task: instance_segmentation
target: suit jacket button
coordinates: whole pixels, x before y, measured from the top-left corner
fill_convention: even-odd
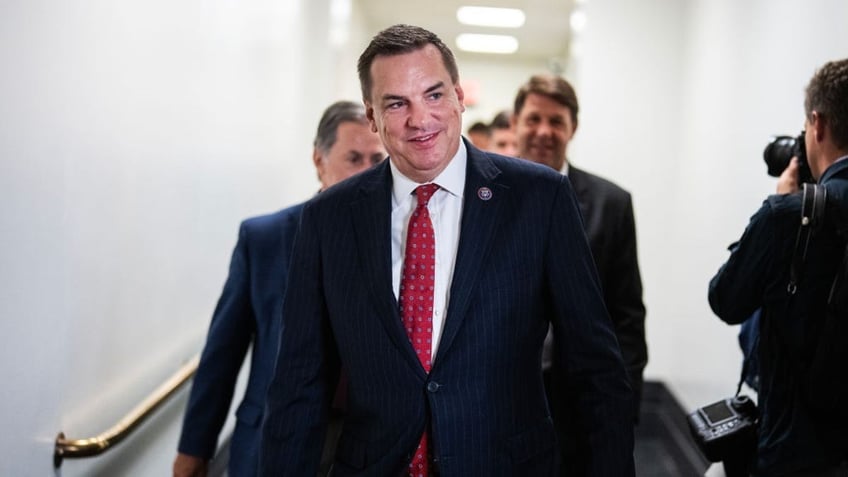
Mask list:
[[[440,386],[438,383],[430,381],[427,385],[427,391],[433,393],[437,392]]]

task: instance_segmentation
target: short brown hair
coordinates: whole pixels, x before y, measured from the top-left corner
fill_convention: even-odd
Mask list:
[[[373,82],[371,77],[370,68],[375,58],[379,56],[391,56],[404,54],[419,50],[430,44],[435,46],[440,52],[444,65],[448,72],[453,83],[458,83],[459,79],[458,69],[453,53],[436,34],[420,27],[402,24],[398,24],[390,27],[378,33],[371,41],[359,58],[357,68],[362,92],[363,100],[369,101]]]
[[[578,124],[578,116],[579,106],[576,94],[571,84],[562,77],[548,74],[544,75],[533,75],[519,90],[514,103],[514,115],[517,117],[520,113],[526,101],[528,95],[532,93],[547,97],[568,108],[570,111],[574,127]]]
[[[813,110],[817,112],[824,118],[833,138],[834,145],[841,150],[848,148],[848,59],[829,62],[818,69],[810,81],[806,89],[805,102],[805,112],[807,119],[811,118]]]

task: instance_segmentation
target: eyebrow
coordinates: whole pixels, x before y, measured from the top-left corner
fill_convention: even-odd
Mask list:
[[[439,81],[439,82],[425,90],[425,94],[428,93],[432,92],[436,90],[444,87],[444,83],[443,81]]]
[[[445,85],[443,81],[439,81],[439,82],[431,86],[425,90],[424,94],[427,94],[439,89],[444,88]],[[382,101],[404,100],[406,97],[399,95],[387,94],[382,96]]]

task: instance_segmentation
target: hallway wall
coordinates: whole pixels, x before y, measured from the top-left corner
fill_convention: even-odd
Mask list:
[[[707,283],[727,257],[727,246],[740,237],[747,222],[768,194],[774,193],[777,179],[767,176],[762,152],[772,134],[798,134],[802,128],[804,88],[815,70],[826,61],[848,57],[848,32],[844,27],[848,3],[838,0],[717,0],[649,0],[635,3],[626,0],[586,1],[587,27],[581,38],[582,54],[575,67],[582,112],[574,149],[574,162],[614,180],[633,193],[639,239],[640,263],[644,281],[650,361],[645,375],[665,381],[689,409],[734,393],[742,360],[737,341],[738,326],[727,326],[711,313],[707,300]]]
[[[83,438],[106,430],[199,349],[223,283],[240,220],[309,198],[319,188],[310,159],[313,130],[323,107],[335,99],[359,99],[355,58],[379,26],[368,25],[364,13],[343,0],[191,0],[184,2],[7,0],[0,9],[0,211],[0,376],[4,429],[0,441],[7,457],[0,464],[0,475],[52,475],[52,448],[57,432]],[[648,313],[649,377],[665,382],[690,407],[733,392],[740,358],[735,332],[712,316],[706,303],[706,284],[726,256],[725,247],[739,236],[747,220],[776,182],[765,174],[761,153],[770,133],[797,134],[802,123],[803,88],[817,65],[846,54],[848,5],[840,0],[643,0],[586,1],[588,24],[580,39],[582,54],[568,68],[582,103],[580,126],[571,154],[574,163],[616,181],[633,192]],[[112,453],[94,459],[64,462],[63,476],[164,475],[171,465],[186,392]],[[466,123],[509,105],[516,84],[538,66],[522,64],[501,75],[488,62],[461,62],[465,77],[486,78],[493,96],[466,114]]]
[[[118,2],[13,0],[0,3],[0,193],[2,249],[0,299],[0,373],[4,429],[0,441],[5,457],[0,464],[1,475],[52,475],[52,446],[60,429],[70,438],[88,437],[107,430],[199,349],[212,311],[223,284],[240,220],[308,198],[319,187],[311,166],[311,143],[321,106],[335,98],[331,87],[335,73],[326,43],[329,1],[219,0]],[[63,463],[62,475],[165,475],[170,469],[186,393],[105,457]]]

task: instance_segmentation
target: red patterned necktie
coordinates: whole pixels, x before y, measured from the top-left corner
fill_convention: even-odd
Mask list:
[[[400,289],[400,297],[399,302],[403,323],[414,349],[425,371],[429,373],[431,366],[432,330],[435,272],[435,239],[427,205],[429,200],[438,188],[436,184],[426,184],[416,187],[417,205],[410,218],[408,227]],[[425,430],[415,454],[409,466],[409,476],[414,477],[427,477],[429,472],[428,451],[428,437],[425,425]]]

